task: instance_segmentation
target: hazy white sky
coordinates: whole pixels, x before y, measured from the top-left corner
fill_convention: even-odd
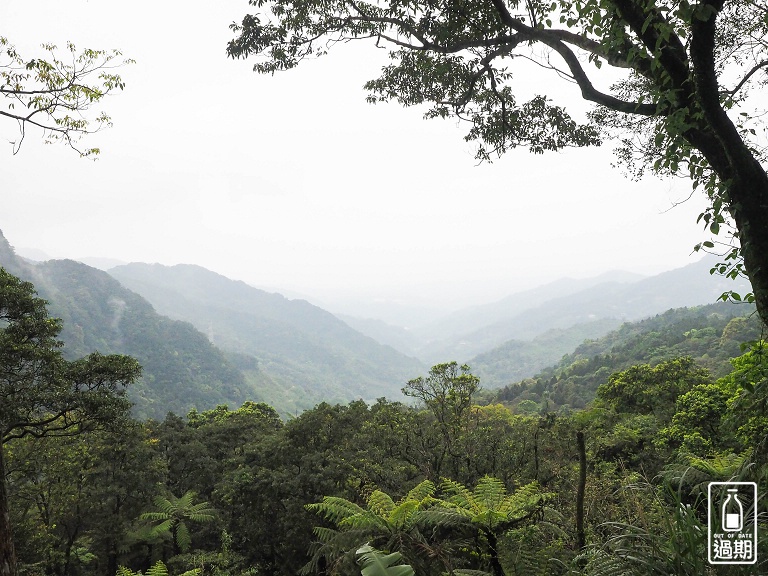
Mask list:
[[[13,246],[39,249],[54,257],[95,256],[166,264],[193,263],[256,285],[292,290],[338,302],[338,297],[413,300],[454,307],[486,301],[563,276],[584,277],[615,268],[650,274],[695,261],[691,247],[704,237],[695,220],[705,202],[699,197],[669,211],[670,206],[689,194],[689,182],[629,181],[611,166],[611,147],[535,156],[522,149],[490,165],[476,165],[473,147],[462,140],[466,127],[451,121],[422,120],[420,110],[364,103],[363,82],[376,76],[385,54],[359,42],[333,50],[328,56],[272,78],[252,73],[253,62],[227,60],[228,25],[252,9],[245,0],[191,1],[1,0],[0,31],[28,58],[40,56],[39,43],[74,41],[78,47],[117,48],[138,62],[122,71],[127,90],[106,100],[115,127],[85,141],[104,150],[98,162],[85,161],[63,146],[45,146],[31,130],[20,153],[14,157],[9,142],[18,138],[14,124],[0,121],[0,227]],[[568,101],[573,95],[568,86],[531,76],[520,79],[527,92],[544,91]]]

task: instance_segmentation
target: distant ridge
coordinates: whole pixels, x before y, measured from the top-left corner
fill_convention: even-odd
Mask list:
[[[530,340],[551,329],[566,329],[572,326],[608,318],[624,321],[641,319],[674,308],[714,303],[725,290],[750,291],[748,281],[735,282],[722,277],[710,275],[710,270],[717,261],[717,257],[709,256],[689,265],[653,276],[627,283],[614,281],[598,283],[585,289],[562,296],[548,299],[537,305],[529,305],[539,301],[535,290],[523,294],[533,296],[531,301],[520,295],[521,304],[530,304],[521,312],[512,317],[500,313],[502,319],[476,330],[429,343],[418,350],[418,356],[429,363],[436,358],[452,358],[465,360],[491,350],[509,340]]]
[[[379,397],[397,398],[406,382],[424,372],[426,367],[420,362],[357,332],[331,314],[303,300],[289,300],[278,293],[269,293],[194,265],[167,266],[135,263],[110,269],[109,273],[123,284],[145,297],[162,313],[174,318],[191,322],[222,349],[256,358],[262,371],[266,374],[292,398],[297,408],[308,408],[321,401],[338,402],[359,398],[372,401]]]
[[[610,271],[594,277],[582,279],[562,278],[538,287],[515,293],[491,303],[465,308],[450,314],[439,320],[414,330],[415,333],[423,338],[432,339],[439,335],[443,339],[450,335],[467,334],[507,319],[513,318],[525,311],[557,298],[562,298],[604,284],[629,284],[642,280],[646,276],[624,271]]]

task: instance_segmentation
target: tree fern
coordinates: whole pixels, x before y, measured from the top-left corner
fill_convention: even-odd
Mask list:
[[[369,495],[366,509],[343,498],[329,497],[306,507],[334,523],[337,529],[319,528],[315,531],[318,540],[313,548],[313,556],[303,573],[316,569],[321,558],[337,561],[367,541],[378,548],[400,552],[420,573],[442,573],[465,567],[482,568],[488,562],[496,576],[503,576],[498,553],[499,537],[514,527],[538,520],[549,498],[536,484],[526,485],[510,495],[501,480],[485,476],[472,491],[460,483],[449,479],[443,480],[438,491],[433,483],[425,480],[409,492],[405,498],[397,502],[381,491],[375,490]]]
[[[474,506],[473,497],[470,490],[460,483],[450,479],[443,479],[440,487],[442,492],[448,495],[448,497],[445,501],[458,507],[465,510],[472,510]]]
[[[168,535],[172,540],[176,551],[186,552],[191,546],[191,536],[186,523],[190,521],[199,523],[212,521],[215,517],[215,511],[207,502],[193,503],[197,495],[194,491],[188,491],[180,497],[169,495],[168,497],[158,496],[153,501],[157,510],[144,513],[139,518],[143,520],[160,521],[152,530],[152,535]]]
[[[509,495],[504,484],[498,479],[486,476],[479,481],[475,489],[471,491],[458,482],[446,479],[440,487],[448,496],[443,507],[455,509],[457,513],[467,518],[470,522],[480,525],[485,531],[496,532],[511,528],[518,522],[530,517],[542,508],[550,498],[551,494],[542,492],[536,482],[525,485]]]
[[[433,496],[436,489],[434,484],[426,480],[415,487],[400,501],[396,502],[387,494],[379,490],[374,491],[368,496],[366,509],[341,497],[325,497],[321,502],[307,505],[308,509],[318,514],[335,525],[336,529],[324,528],[316,528],[315,533],[318,538],[312,548],[312,560],[301,570],[305,575],[318,568],[321,559],[337,564],[344,562],[343,558],[350,556],[365,543],[369,542],[380,548],[398,551],[409,555],[409,560],[422,551],[426,550],[428,546],[419,531],[419,513],[424,509],[435,505],[438,500]]]

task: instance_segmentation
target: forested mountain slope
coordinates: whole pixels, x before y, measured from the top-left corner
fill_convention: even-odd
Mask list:
[[[589,322],[577,324],[568,328],[555,328],[543,333],[530,340],[510,340],[488,352],[480,354],[468,362],[474,374],[480,377],[484,389],[495,389],[531,376],[559,361],[564,355],[569,353],[586,340],[598,338],[623,324],[620,320],[613,318],[605,318]]]
[[[406,382],[422,373],[426,369],[418,360],[406,356],[359,333],[331,314],[303,300],[288,300],[279,294],[266,292],[199,267],[190,265],[165,266],[135,263],[110,269],[109,273],[123,284],[145,297],[163,314],[191,322],[221,348],[258,359],[259,369],[271,377],[297,409],[308,408],[321,401],[339,402],[359,398],[373,400],[378,397],[400,397],[400,390]]]
[[[17,257],[0,232],[0,265],[21,278],[34,284],[40,296],[48,300],[50,314],[63,320],[62,338],[65,355],[74,358],[93,352],[128,354],[138,359],[143,368],[143,377],[128,390],[136,416],[162,418],[169,411],[184,413],[194,407],[205,409],[221,404],[238,405],[254,396],[254,389],[245,380],[242,374],[223,353],[211,344],[206,337],[189,323],[172,320],[157,313],[145,299],[125,288],[106,273],[71,260],[52,260],[40,263],[31,263]]]
[[[571,353],[566,355],[556,364],[539,372],[536,376],[485,393],[486,400],[516,405],[525,400],[530,400],[551,411],[561,407],[582,408],[593,399],[598,386],[606,382],[611,374],[636,364],[655,365],[662,361],[681,356],[691,356],[698,366],[708,369],[714,379],[723,376],[731,371],[730,359],[740,355],[742,343],[760,338],[762,334],[760,322],[751,304],[718,303],[699,307],[674,309],[641,321],[628,323],[600,338],[583,342]]]

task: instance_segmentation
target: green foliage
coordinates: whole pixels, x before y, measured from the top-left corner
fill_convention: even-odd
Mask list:
[[[644,512],[634,517],[631,522],[607,522],[606,527],[611,535],[602,546],[595,546],[576,559],[574,564],[578,566],[572,573],[593,576],[603,576],[621,574],[644,576],[652,574],[668,574],[698,576],[704,574],[743,575],[756,573],[755,566],[711,566],[707,559],[707,537],[706,514],[706,490],[696,493],[691,502],[686,502],[686,495],[672,484],[663,483],[659,486],[641,482],[624,488],[624,496],[637,507],[642,507]]]
[[[598,365],[605,385],[599,405],[571,414],[548,413],[544,386],[540,414],[516,415],[502,405],[474,406],[479,379],[455,363],[436,365],[427,377],[408,382],[423,405],[413,407],[380,399],[371,406],[360,400],[344,405],[321,404],[283,423],[271,406],[251,401],[232,411],[224,405],[117,430],[106,435],[96,430],[74,437],[16,438],[6,443],[12,520],[18,528],[19,557],[27,572],[90,576],[117,573],[119,564],[144,573],[160,558],[172,574],[195,568],[213,576],[298,573],[352,576],[360,573],[356,552],[367,542],[372,548],[371,572],[408,569],[422,576],[450,574],[507,576],[564,573],[675,573],[692,573],[700,566],[691,558],[700,525],[699,500],[707,481],[750,477],[765,486],[758,434],[736,438],[738,427],[759,416],[763,374],[758,350],[735,361],[733,374],[714,383],[688,358],[609,371],[589,354],[603,344],[587,343],[577,358],[563,361],[569,377],[585,376]],[[749,321],[707,311],[677,326],[684,340],[702,347],[727,345],[750,331]],[[579,484],[579,453],[573,441],[578,431],[586,438],[587,471],[583,524],[587,551],[577,559],[574,498]],[[655,320],[652,341],[663,344],[665,327],[686,317],[678,311]],[[638,480],[641,469],[658,477],[643,486]],[[456,470],[456,477],[439,479]]]
[[[140,374],[140,365],[132,358],[116,355],[105,356],[95,352],[84,358],[73,361],[65,360],[60,350],[61,344],[56,338],[61,330],[60,320],[49,318],[45,301],[37,297],[31,283],[23,282],[0,267],[0,434],[3,442],[29,435],[35,436],[75,434],[85,428],[112,424],[126,413],[128,404],[124,396],[124,387],[134,381]]]
[[[394,565],[401,560],[401,554],[397,552],[386,554],[374,549],[367,544],[356,551],[363,576],[414,576],[414,569],[409,565]]]
[[[188,491],[180,497],[169,495],[168,497],[158,496],[154,499],[154,504],[157,510],[143,513],[139,519],[157,521],[161,522],[153,527],[152,534],[167,535],[172,539],[174,546],[178,551],[185,552],[189,550],[192,542],[187,522],[203,523],[213,521],[215,517],[215,510],[211,508],[207,502],[193,503],[197,495],[194,491]]]
[[[167,566],[162,561],[158,561],[148,569],[144,575],[145,576],[170,576]],[[142,576],[143,572],[135,572],[124,566],[120,566],[116,572],[116,576]],[[178,574],[178,576],[201,576],[201,569],[194,569]]]
[[[447,509],[467,519],[471,524],[475,525],[485,534],[499,534],[530,519],[540,512],[552,494],[541,493],[539,486],[534,482],[518,488],[513,494],[508,494],[506,488],[500,480],[490,477],[484,477],[477,484],[473,491],[454,481],[446,479],[441,486]]]
[[[410,490],[404,498],[395,503],[389,495],[380,490],[375,490],[368,496],[366,509],[344,498],[326,496],[320,503],[307,505],[307,509],[320,515],[337,526],[338,530],[331,530],[321,527],[315,528],[315,533],[321,545],[315,549],[312,561],[304,568],[305,573],[315,567],[321,557],[335,558],[337,563],[343,561],[346,554],[363,543],[372,542],[379,548],[396,549],[408,555],[412,562],[416,562],[413,556],[423,540],[420,523],[423,518],[421,512],[439,503],[435,497],[436,487],[431,481],[425,480]]]
[[[434,461],[434,475],[440,477],[445,463],[449,464],[451,473],[459,475],[461,467],[461,462],[467,455],[466,434],[472,414],[473,397],[479,389],[479,378],[471,374],[469,365],[459,366],[456,361],[433,366],[430,370],[428,376],[410,380],[402,390],[404,395],[418,399],[433,416],[438,435],[435,441],[440,444],[441,450]]]
[[[332,522],[339,530],[316,528],[315,532],[322,544],[317,548],[312,562],[305,569],[306,573],[316,567],[320,557],[341,557],[362,542],[375,542],[377,547],[398,551],[421,573],[450,569],[459,561],[471,565],[481,558],[483,562],[487,559],[496,573],[500,571],[498,544],[499,538],[514,528],[535,523],[543,513],[545,505],[553,495],[541,492],[537,483],[524,485],[510,495],[501,481],[490,477],[483,477],[472,491],[457,482],[445,478],[438,491],[433,483],[427,480],[420,483],[396,504],[389,495],[377,490],[370,494],[366,510],[343,498],[325,497],[322,502],[307,506]],[[468,546],[473,541],[477,551],[462,560],[461,549]]]
[[[721,429],[730,395],[720,384],[700,384],[683,394],[677,399],[676,412],[672,418],[670,426],[661,430],[659,434],[662,441],[673,443],[681,449],[688,452],[702,455],[711,454],[713,450],[722,449],[727,446],[726,436]]]
[[[667,422],[672,416],[672,409],[680,396],[688,392],[695,386],[709,383],[712,379],[707,371],[696,366],[691,358],[679,358],[663,362],[654,367],[647,365],[636,365],[610,376],[607,383],[600,386],[597,391],[597,398],[602,403],[619,412],[630,412],[642,414],[653,414],[661,421]]]
[[[124,89],[125,84],[120,75],[113,72],[114,68],[132,63],[131,59],[122,59],[119,51],[85,49],[78,52],[73,43],[67,43],[64,56],[57,55],[57,46],[50,44],[41,45],[47,56],[28,60],[20,55],[5,37],[0,37],[0,94],[2,105],[0,115],[18,121],[20,133],[18,140],[12,143],[14,154],[18,152],[30,126],[40,129],[46,142],[63,142],[82,156],[99,155],[99,148],[78,149],[78,142],[81,137],[111,126],[111,119],[106,113],[100,112],[89,118],[88,113],[113,91]]]
[[[607,318],[585,323],[581,323],[565,328],[554,328],[529,340],[517,339],[509,340],[487,352],[475,356],[471,361],[474,371],[481,379],[484,389],[499,388],[512,382],[519,381],[543,370],[559,361],[586,340],[602,337],[610,331],[619,327],[622,321],[612,318]]]
[[[743,444],[754,448],[756,460],[765,462],[765,447],[768,443],[768,383],[768,359],[766,355],[766,345],[763,340],[753,343],[752,349],[741,356],[732,360],[733,372],[719,382],[731,394],[728,402],[732,420],[735,424],[736,435]]]
[[[95,352],[82,359],[68,361],[63,357],[57,337],[61,329],[61,321],[49,317],[45,301],[37,297],[32,284],[21,280],[0,267],[0,565],[4,574],[16,572],[16,557],[11,532],[9,495],[4,453],[7,446],[26,438],[40,439],[75,436],[94,430],[118,430],[125,424],[129,405],[125,397],[124,387],[138,378],[141,370],[137,361],[130,357],[114,355],[106,356]],[[67,550],[67,563],[71,558],[86,564],[93,559],[85,540],[78,540],[75,530]]]

